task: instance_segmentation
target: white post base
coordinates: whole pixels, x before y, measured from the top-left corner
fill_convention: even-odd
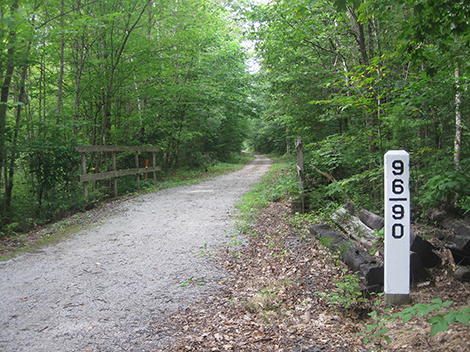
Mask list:
[[[385,301],[387,304],[396,305],[403,305],[411,303],[411,299],[409,294],[385,294]]]

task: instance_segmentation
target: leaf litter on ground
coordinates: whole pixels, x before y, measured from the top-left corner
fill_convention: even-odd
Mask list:
[[[289,220],[291,207],[287,201],[272,204],[259,214],[248,230],[249,245],[226,248],[217,255],[217,262],[226,269],[228,278],[220,283],[222,290],[178,312],[165,323],[174,333],[173,342],[158,351],[303,351],[307,352],[332,351],[366,351],[384,348],[389,351],[443,351],[470,351],[470,330],[465,325],[453,326],[431,338],[429,324],[423,319],[414,318],[405,326],[399,321],[392,322],[388,325],[392,342],[388,345],[383,341],[365,344],[358,333],[363,332],[373,320],[367,313],[385,308],[384,302],[375,307],[374,300],[354,305],[348,309],[331,304],[319,296],[318,292],[334,291],[344,275],[351,274],[341,262],[307,232],[307,226],[293,226]],[[436,296],[463,305],[470,305],[470,284],[459,282],[451,277],[444,266],[434,273],[435,281],[426,285],[413,286],[412,297],[414,302],[426,302]]]

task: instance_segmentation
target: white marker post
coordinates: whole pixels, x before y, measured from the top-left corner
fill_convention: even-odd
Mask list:
[[[386,302],[390,304],[407,304],[410,300],[410,203],[409,180],[409,154],[403,150],[395,150],[386,152],[384,159],[385,171],[384,169],[385,185],[385,230],[384,285]]]

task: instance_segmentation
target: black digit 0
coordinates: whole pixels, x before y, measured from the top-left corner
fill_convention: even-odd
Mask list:
[[[404,164],[402,160],[394,160],[392,164],[393,171],[392,172],[393,174],[397,176],[399,175],[403,175],[404,171]]]
[[[394,224],[392,227],[392,237],[396,239],[399,239],[403,237],[404,235],[404,226],[401,224]]]
[[[392,182],[392,192],[395,194],[400,194],[404,192],[404,186],[403,188],[404,181],[400,179],[394,179]]]
[[[403,219],[404,215],[404,207],[400,204],[395,204],[397,205],[393,205],[392,209],[393,215],[392,214],[393,219],[398,220]]]

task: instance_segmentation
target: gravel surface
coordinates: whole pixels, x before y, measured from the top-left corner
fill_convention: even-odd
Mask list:
[[[61,242],[18,257],[0,264],[0,352],[80,351],[149,351],[171,341],[172,331],[155,327],[177,310],[191,305],[222,287],[225,272],[214,265],[210,254],[230,242],[235,221],[232,217],[235,202],[254,185],[270,167],[269,159],[257,155],[257,159],[242,170],[195,185],[170,189],[132,199],[119,205],[118,212]]]

